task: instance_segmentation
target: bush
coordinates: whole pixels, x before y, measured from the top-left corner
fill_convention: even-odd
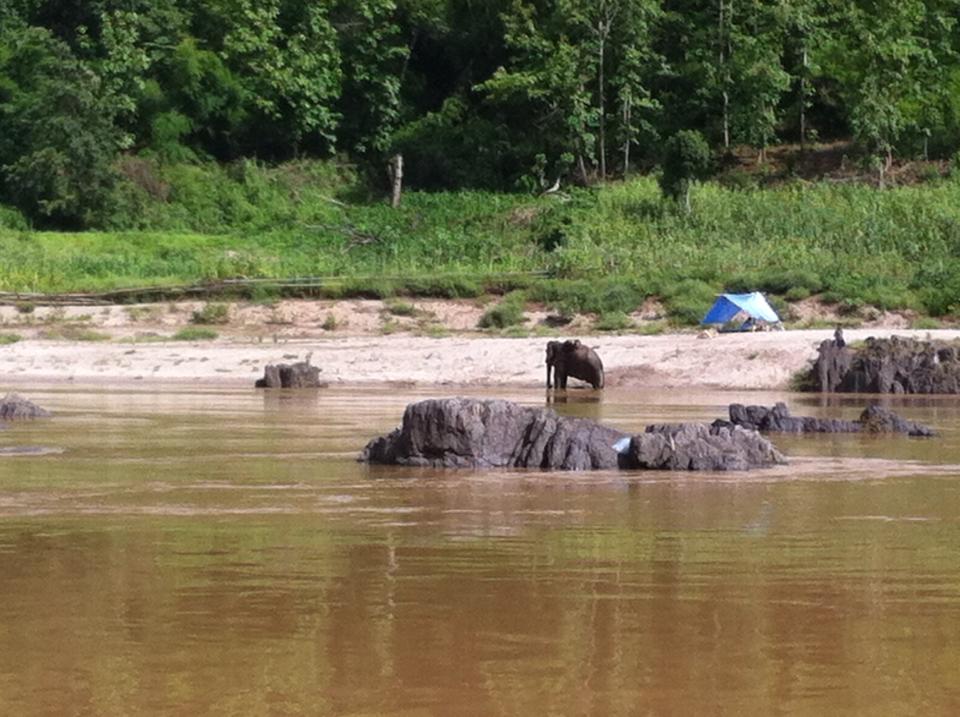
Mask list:
[[[40,333],[41,338],[52,340],[58,340],[88,342],[109,341],[112,337],[108,334],[81,327],[69,326],[57,327],[59,328],[46,329]]]
[[[471,277],[463,276],[442,276],[440,277],[426,277],[405,279],[400,288],[403,294],[425,297],[448,298],[452,299],[461,298],[475,298],[483,295],[485,287],[477,280]]]
[[[210,328],[202,327],[185,327],[173,335],[171,338],[177,341],[186,341],[209,340],[218,338],[218,333]]]
[[[22,340],[21,336],[17,334],[5,333],[0,333],[0,346],[5,345],[9,345],[18,342]]]
[[[29,224],[23,214],[11,207],[0,205],[0,229],[5,229],[21,231],[25,231],[29,229]]]
[[[409,303],[400,301],[392,300],[385,303],[385,310],[392,315],[408,317],[415,315],[417,312],[415,306]]]
[[[624,277],[592,280],[554,280],[541,282],[532,286],[528,293],[530,300],[544,302],[564,315],[571,315],[577,313],[631,313],[645,300],[649,293],[641,287],[639,283]]]
[[[595,329],[601,331],[620,331],[632,328],[634,327],[634,323],[628,315],[622,312],[610,312],[601,315],[599,319],[594,326]]]
[[[675,322],[684,325],[698,325],[715,300],[717,292],[709,285],[701,281],[689,279],[678,283],[661,292],[670,316]]]
[[[524,295],[518,291],[505,296],[503,300],[493,307],[487,310],[481,317],[477,326],[484,329],[497,328],[502,329],[522,324],[525,320],[524,313]]]
[[[777,294],[785,294],[792,289],[805,290],[808,295],[820,292],[824,287],[821,279],[815,272],[799,270],[772,270],[763,273],[758,280],[758,289],[762,291]]]
[[[212,324],[225,324],[229,323],[229,308],[226,304],[218,303],[208,303],[198,310],[192,311],[191,322],[195,324],[211,325]]]
[[[811,296],[810,290],[805,287],[801,287],[792,287],[785,293],[784,298],[788,301],[792,302],[805,300]]]
[[[711,160],[709,145],[702,134],[694,130],[682,130],[674,135],[667,141],[662,162],[662,174],[660,180],[660,185],[664,195],[682,204],[686,212],[690,213],[690,188],[693,181],[703,178],[707,175]]]

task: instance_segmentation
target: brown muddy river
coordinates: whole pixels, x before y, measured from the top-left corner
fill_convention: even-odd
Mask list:
[[[775,439],[793,461],[789,467],[745,474],[596,473],[584,475],[507,472],[463,473],[365,467],[353,460],[367,439],[395,427],[406,403],[444,390],[340,389],[296,396],[185,387],[125,392],[62,386],[20,391],[57,413],[55,419],[0,431],[0,447],[31,445],[63,449],[57,454],[0,457],[0,715],[453,715],[960,714],[960,399],[891,400],[894,410],[943,431],[936,440],[847,436]],[[648,421],[713,419],[734,399],[766,404],[786,397],[795,413],[855,418],[865,400],[821,405],[814,400],[771,394],[606,392],[601,403],[582,391],[557,409],[639,431]],[[540,406],[543,391],[512,390],[490,394]]]

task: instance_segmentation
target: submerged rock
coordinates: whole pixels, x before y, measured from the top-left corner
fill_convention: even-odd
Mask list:
[[[8,394],[0,400],[0,420],[7,421],[50,417],[52,414],[31,401],[27,400],[16,394]]]
[[[761,435],[739,428],[712,428],[705,425],[648,426],[647,433],[634,437],[587,419],[558,416],[552,409],[523,407],[506,401],[452,398],[424,401],[409,405],[405,411],[402,425],[388,435],[369,441],[359,460],[372,463],[459,468],[509,467],[567,470],[634,468],[673,470],[736,470],[785,463],[783,456]]]
[[[728,407],[729,421],[715,420],[714,426],[739,426],[746,429],[764,432],[795,433],[851,433],[868,432],[903,433],[913,436],[931,437],[937,434],[927,426],[905,420],[888,410],[876,405],[872,405],[866,408],[857,421],[827,418],[805,417],[796,417],[791,415],[786,405],[781,402],[771,408],[753,405],[732,404]]]
[[[255,388],[317,388],[327,386],[319,380],[320,369],[307,362],[300,362],[292,364],[272,364],[265,367],[263,378],[256,380]]]
[[[960,362],[956,345],[894,336],[888,339],[868,338],[862,348],[838,347],[835,342],[826,341],[821,344],[818,357],[811,371],[808,383],[824,392],[917,394],[960,394]]]

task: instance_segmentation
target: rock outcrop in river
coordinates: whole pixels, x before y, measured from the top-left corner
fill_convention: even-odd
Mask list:
[[[736,470],[785,463],[783,456],[761,435],[738,427],[715,428],[704,425],[684,424],[648,427],[646,433],[631,437],[622,432],[587,419],[558,416],[552,409],[523,407],[506,401],[452,398],[424,401],[409,405],[404,413],[402,425],[389,434],[371,441],[361,454],[360,460],[375,463],[452,468],[480,468],[497,467],[575,470],[630,468],[677,470]]]
[[[307,362],[300,362],[292,364],[270,364],[264,368],[264,377],[255,381],[255,387],[260,388],[317,388],[327,386],[319,380],[320,369]]]
[[[784,403],[777,403],[773,408],[753,405],[732,404],[728,407],[729,421],[718,420],[712,425],[719,426],[740,426],[747,429],[765,432],[790,433],[904,433],[912,436],[931,437],[936,435],[935,431],[927,426],[906,420],[885,408],[875,405],[868,406],[856,421],[828,418],[802,417],[792,416]]]
[[[645,433],[632,437],[627,453],[626,467],[645,469],[732,471],[787,463],[785,457],[765,438],[755,431],[745,429],[738,426],[724,426],[686,423],[648,426]]]
[[[819,355],[808,377],[810,385],[824,392],[919,394],[960,394],[960,363],[957,345],[945,342],[930,341],[894,336],[888,339],[868,338],[862,347],[839,346],[834,341],[824,341],[819,348]]]
[[[32,402],[16,394],[8,394],[0,400],[0,421],[8,421],[51,417],[51,413]]]

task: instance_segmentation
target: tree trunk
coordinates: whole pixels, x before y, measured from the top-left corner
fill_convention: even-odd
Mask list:
[[[599,147],[599,167],[601,180],[606,179],[605,134],[605,107],[604,84],[604,54],[606,35],[609,31],[610,25],[609,21],[605,24],[602,19],[598,25],[598,56],[598,89],[599,123],[598,131]]]
[[[729,96],[728,89],[729,79],[727,70],[728,40],[726,29],[729,19],[725,12],[725,0],[719,0],[719,61],[723,86],[722,93],[722,127],[724,148],[729,150],[730,142],[729,119]]]
[[[631,129],[631,105],[629,95],[623,104],[623,119],[626,135],[624,146],[624,158],[623,173],[625,179],[629,173],[630,159]]]
[[[685,180],[683,188],[683,199],[684,213],[687,215],[691,214],[692,210],[691,201],[691,182]]]
[[[806,114],[805,110],[806,94],[806,76],[808,64],[808,58],[806,44],[804,44],[802,52],[802,66],[800,80],[799,124],[800,136],[800,148],[802,153],[805,149],[806,135]]]
[[[400,204],[401,200],[403,177],[403,157],[401,153],[397,153],[391,159],[388,166],[392,187],[391,196],[391,206],[396,209]]]

